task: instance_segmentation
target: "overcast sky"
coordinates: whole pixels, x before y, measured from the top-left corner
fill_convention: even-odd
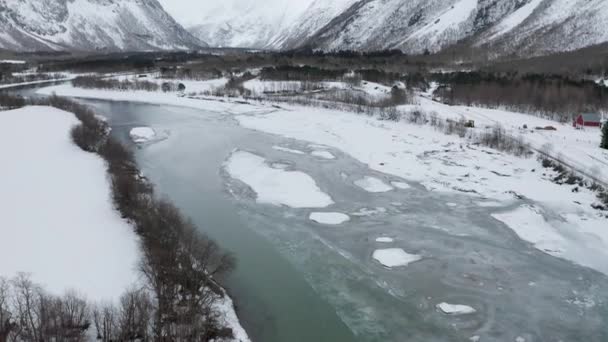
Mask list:
[[[298,3],[299,7],[312,1],[310,0],[159,0],[166,10],[179,22],[185,26],[189,26],[201,23],[201,19],[207,17],[211,14],[216,15],[220,15],[228,13],[234,13],[252,7],[250,6],[262,7],[266,10],[272,10],[272,8],[283,8],[288,4]]]

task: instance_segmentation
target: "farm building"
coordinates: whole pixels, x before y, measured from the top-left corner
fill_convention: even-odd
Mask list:
[[[573,122],[573,126],[577,128],[588,127],[601,127],[602,123],[602,118],[600,114],[594,113],[587,113],[583,114],[580,114],[576,116]]]

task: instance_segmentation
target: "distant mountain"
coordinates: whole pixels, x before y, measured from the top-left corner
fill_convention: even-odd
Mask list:
[[[400,49],[407,52],[438,51],[456,43],[479,47],[498,55],[518,54],[523,55],[538,55],[553,52],[572,50],[608,41],[608,0],[316,0],[305,8],[294,8],[282,9],[285,13],[261,19],[256,8],[248,9],[244,13],[220,14],[210,13],[205,23],[190,30],[198,37],[210,41],[212,46],[231,46],[278,49],[290,49],[306,47],[328,51],[335,50],[364,50]],[[276,20],[280,18],[285,19],[288,12],[290,20]]]
[[[0,48],[21,51],[48,50],[116,51],[194,49],[206,45],[189,33],[169,15],[164,10],[157,0],[0,0]]]

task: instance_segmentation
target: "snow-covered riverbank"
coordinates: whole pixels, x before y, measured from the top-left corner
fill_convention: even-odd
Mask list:
[[[99,156],[82,151],[71,142],[70,129],[79,123],[73,114],[48,107],[28,107],[18,110],[0,112],[0,121],[3,131],[0,135],[0,153],[3,157],[3,166],[0,171],[0,205],[3,209],[3,223],[0,228],[4,243],[0,251],[0,276],[13,277],[19,272],[31,273],[33,280],[43,285],[54,294],[61,294],[70,288],[84,293],[91,301],[116,300],[130,286],[137,282],[138,240],[132,228],[113,208],[105,163]]]

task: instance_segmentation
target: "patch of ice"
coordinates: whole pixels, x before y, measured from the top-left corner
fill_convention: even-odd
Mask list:
[[[525,338],[524,338],[520,336],[516,338],[515,341],[516,342],[526,342]]]
[[[393,190],[393,187],[385,183],[381,180],[377,178],[369,176],[367,176],[362,179],[355,181],[354,184],[363,189],[369,192],[376,193],[387,192]]]
[[[473,308],[469,306],[465,305],[451,304],[443,302],[444,303],[437,304],[436,307],[440,311],[445,314],[452,315],[458,315],[471,314],[476,312],[477,311]]]
[[[317,157],[325,159],[331,160],[335,159],[335,156],[331,153],[327,151],[321,150],[316,150],[311,152],[311,155]]]
[[[399,248],[393,248],[389,249],[383,249],[377,250],[373,252],[373,258],[380,263],[385,266],[389,268],[404,266],[406,266],[423,258],[418,255],[410,254]]]
[[[381,243],[390,243],[394,242],[394,239],[389,237],[380,237],[375,240],[375,241]]]
[[[502,206],[502,203],[495,201],[485,201],[481,202],[476,202],[476,204],[480,207],[498,207]]]
[[[156,133],[155,130],[149,127],[138,127],[131,129],[129,134],[134,143],[141,144],[146,143],[151,141],[152,140],[156,137]]]
[[[232,329],[233,337],[232,341],[239,342],[250,342],[250,338],[245,330],[242,326],[236,313],[233,301],[228,295],[224,295],[223,297],[215,301],[214,306],[222,315],[222,318],[224,325]]]
[[[300,150],[292,149],[280,146],[273,146],[272,148],[275,150],[285,152],[294,154],[303,155],[306,153]]]
[[[265,159],[255,154],[243,151],[237,151],[233,153],[225,164],[226,171],[234,178],[243,182],[252,188],[257,193],[257,202],[262,203],[276,205],[283,205],[294,208],[321,208],[326,207],[334,203],[330,196],[325,193],[319,188],[314,180],[308,174],[298,171],[287,171],[273,168],[266,164]]]
[[[371,216],[379,214],[382,214],[387,212],[386,208],[380,207],[378,207],[373,209],[367,208],[363,208],[357,211],[358,212],[350,213],[352,214],[350,215],[363,217],[364,216]]]
[[[457,207],[458,205],[457,203],[449,202],[446,204],[448,207]]]
[[[329,225],[339,225],[349,221],[350,217],[346,214],[335,212],[312,212],[309,217],[310,220],[319,223]]]
[[[564,249],[565,240],[544,218],[540,210],[535,207],[528,205],[524,205],[510,212],[493,214],[492,216],[505,224],[514,231],[522,239],[531,243],[537,248],[545,252],[553,254],[560,254]]]
[[[480,336],[475,335],[475,336],[470,337],[469,340],[469,341],[474,342],[479,342],[480,340]]]
[[[411,187],[408,183],[396,181],[392,181],[394,182],[391,182],[391,185],[396,188],[404,190],[406,189],[410,189]]]
[[[272,163],[271,166],[272,168],[277,169],[284,170],[290,167],[290,165],[285,163],[275,162],[276,163]]]
[[[26,64],[26,61],[20,60],[0,60],[0,64]]]

